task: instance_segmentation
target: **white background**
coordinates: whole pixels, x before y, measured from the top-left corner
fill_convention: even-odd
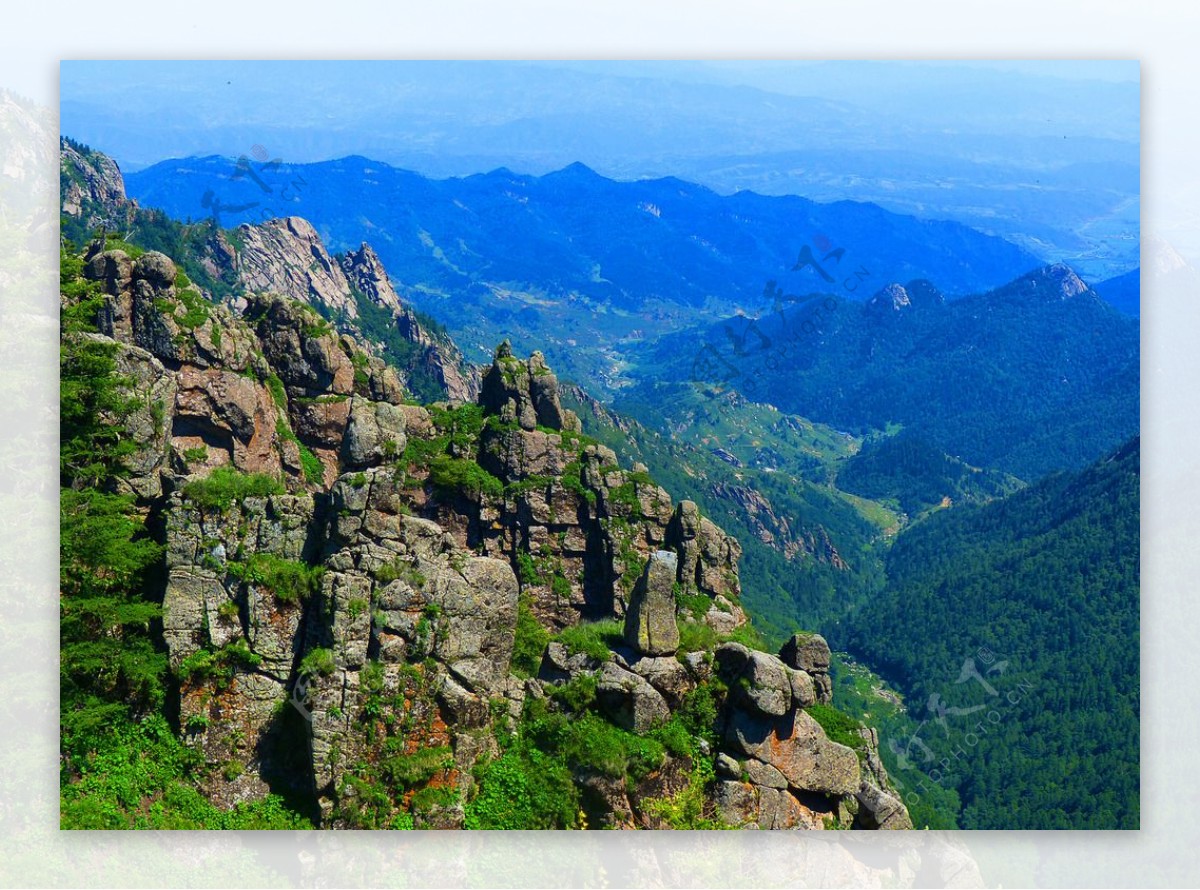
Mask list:
[[[1200,376],[1200,290],[1154,277],[1147,256],[1143,295],[1142,831],[1126,833],[912,833],[902,837],[756,833],[264,834],[57,833],[56,350],[55,233],[40,231],[19,249],[31,259],[16,272],[0,260],[0,790],[0,886],[829,886],[1180,886],[1200,882],[1200,664],[1195,583],[1200,532],[1200,473],[1193,455],[1200,425],[1195,388]],[[1143,61],[1143,234],[1161,236],[1200,266],[1198,99],[1200,4],[1132,2],[827,2],[566,2],[292,3],[53,3],[35,0],[6,5],[0,37],[0,85],[55,109],[60,58],[1132,58]],[[37,183],[54,219],[56,147],[17,133],[0,133],[0,176],[17,156],[44,153],[47,169]],[[1129,658],[1138,658],[1138,640],[1130,640]]]

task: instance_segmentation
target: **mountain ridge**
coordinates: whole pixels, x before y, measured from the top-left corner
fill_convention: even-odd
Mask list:
[[[622,468],[614,451],[583,435],[541,353],[519,360],[506,341],[496,350],[474,401],[417,405],[395,369],[317,311],[343,322],[387,296],[386,277],[366,246],[335,263],[310,225],[294,217],[261,227],[177,229],[126,205],[128,229],[190,246],[189,263],[231,291],[213,304],[169,256],[102,234],[80,254],[62,251],[64,451],[63,825],[70,828],[258,826],[360,828],[911,828],[911,819],[889,784],[872,732],[833,708],[829,647],[817,634],[796,634],[776,655],[765,649],[740,607],[739,544],[688,501],[675,502],[641,467]],[[176,752],[127,786],[91,765],[148,742]],[[111,586],[113,551],[88,543],[103,528],[109,543],[136,549],[140,587]],[[99,637],[117,668],[96,673],[95,608],[115,595],[123,600]],[[264,263],[202,265],[223,248]],[[156,652],[141,663],[116,656]]]
[[[791,271],[802,248],[826,244],[814,257],[842,277],[861,267],[890,279],[929,278],[951,295],[997,286],[1040,264],[1038,258],[1007,242],[956,223],[915,219],[860,202],[815,203],[796,196],[765,197],[746,192],[725,196],[675,178],[619,181],[577,169],[537,177],[497,171],[435,181],[379,162],[344,159],[312,165],[273,164],[213,158],[164,163],[129,176],[127,186],[139,200],[181,218],[217,211],[201,204],[206,193],[218,196],[223,226],[268,216],[304,215],[337,251],[369,239],[384,261],[405,298],[447,325],[472,361],[486,362],[493,344],[508,335],[519,348],[541,348],[563,375],[610,385],[615,353],[623,351],[626,338],[651,337],[764,304],[764,282],[777,279],[785,289],[820,286],[822,279],[813,268]],[[842,247],[845,261],[820,260],[835,247]]]

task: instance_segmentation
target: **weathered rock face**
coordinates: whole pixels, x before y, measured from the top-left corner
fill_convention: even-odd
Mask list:
[[[364,242],[357,251],[351,251],[339,258],[339,264],[348,284],[376,305],[393,313],[403,312],[404,308],[388,277],[381,261],[372,248]]]
[[[899,312],[910,307],[912,304],[908,293],[904,287],[896,282],[887,285],[874,295],[867,303],[869,309],[878,314]]]
[[[340,316],[353,326],[361,313],[359,299],[365,300],[389,317],[399,336],[415,347],[400,372],[406,381],[419,374],[439,387],[452,402],[471,402],[478,391],[478,380],[465,367],[461,354],[453,343],[426,330],[410,307],[402,303],[377,255],[367,243],[339,258],[329,253],[315,229],[304,219],[293,217],[252,226],[247,224],[237,229],[241,246],[231,261],[241,286],[253,293],[274,293],[314,306],[328,317]]]
[[[329,253],[319,235],[309,222],[299,217],[271,220],[258,225],[243,224],[237,230],[244,247],[239,252],[239,277],[247,291],[287,295],[356,318],[358,311],[349,284],[340,266]]]
[[[824,731],[803,709],[816,701],[811,676],[785,664],[779,658],[728,642],[716,650],[716,671],[730,687],[723,740],[726,780],[718,786],[717,804],[727,821],[767,828],[796,827],[823,827],[826,822],[848,824],[853,815],[843,802],[864,786],[855,752],[826,738]]]
[[[127,390],[140,407],[120,419],[129,442],[127,487],[162,531],[166,554],[162,633],[179,694],[180,734],[207,762],[204,794],[225,808],[279,791],[309,802],[322,827],[461,827],[480,761],[500,755],[496,737],[538,709],[587,708],[587,717],[644,737],[643,764],[621,776],[609,760],[571,768],[590,825],[661,828],[670,823],[654,802],[692,791],[702,758],[713,758],[720,780],[702,787],[704,813],[763,828],[907,827],[907,813],[890,788],[871,733],[855,751],[831,741],[807,709],[829,698],[829,649],[818,636],[794,637],[780,658],[733,643],[681,652],[681,637],[710,639],[742,625],[737,543],[686,501],[676,505],[641,466],[622,470],[613,451],[580,435],[574,415],[562,408],[556,379],[537,353],[524,363],[499,350],[478,406],[410,405],[397,375],[301,302],[270,294],[245,294],[243,318],[204,301],[166,256],[96,250],[87,258],[86,272],[107,294],[94,340],[112,345]],[[568,633],[544,646],[537,678],[513,673],[518,627],[531,617],[552,633],[588,619],[603,619],[608,649],[576,651]],[[387,279],[364,247],[341,272],[386,303]],[[708,714],[701,730],[681,730],[683,712]],[[691,621],[708,624],[703,634],[681,634]]]
[[[662,694],[644,678],[611,662],[606,662],[598,672],[597,699],[601,707],[615,723],[635,733],[644,734],[655,726],[666,722],[670,716],[670,709]]]
[[[474,402],[480,390],[480,379],[477,369],[467,368],[457,347],[446,336],[437,336],[425,327],[412,308],[402,302],[391,283],[380,259],[368,244],[363,243],[359,250],[350,252],[338,259],[349,285],[372,303],[390,315],[400,337],[417,347],[407,366],[408,375],[421,374],[426,379],[434,380],[452,403]]]
[[[302,769],[279,775],[278,764],[284,747],[295,742],[282,732],[280,705],[287,700],[287,688],[297,654],[304,609],[298,596],[292,601],[244,568],[265,557],[296,562],[314,557],[308,537],[315,510],[311,497],[280,496],[250,499],[227,510],[198,508],[174,494],[165,509],[168,577],[163,604],[164,636],[172,669],[180,679],[180,721],[186,743],[200,750],[213,767],[206,792],[224,806],[267,794],[267,780],[282,781],[296,793],[311,793],[310,770]]]
[[[503,423],[517,423],[523,431],[531,431],[539,426],[579,433],[578,417],[562,408],[559,398],[557,377],[547,367],[541,352],[534,352],[527,362],[516,360],[507,341],[497,351],[493,364],[483,376],[480,400],[486,411],[499,417]]]
[[[123,219],[128,202],[121,173],[116,163],[101,152],[87,152],[60,138],[60,165],[63,172],[61,194],[61,212],[73,217],[83,218],[86,226],[90,228],[105,224],[113,226]]]
[[[820,634],[802,633],[793,635],[781,650],[780,657],[785,664],[798,671],[806,672],[812,679],[817,700],[822,703],[829,703],[832,698],[832,681],[829,675],[831,656],[829,646]]]
[[[634,588],[625,617],[624,634],[626,642],[640,654],[652,656],[673,655],[678,648],[680,639],[676,616],[676,607],[673,589],[678,569],[678,557],[671,551],[654,551],[647,562],[645,571]]]
[[[477,447],[477,463],[505,487],[503,495],[481,495],[432,505],[430,516],[459,536],[461,544],[509,559],[517,570],[526,564],[522,585],[535,615],[548,626],[559,628],[583,620],[625,616],[636,583],[652,553],[662,549],[676,556],[675,582],[683,593],[708,597],[708,609],[685,620],[701,620],[723,634],[747,621],[738,603],[740,592],[736,565],[741,550],[734,540],[701,515],[690,501],[674,506],[668,493],[650,479],[644,467],[622,471],[612,450],[577,433],[577,417],[562,408],[556,379],[536,352],[528,361],[519,361],[503,343],[486,375],[479,401],[485,416]]]

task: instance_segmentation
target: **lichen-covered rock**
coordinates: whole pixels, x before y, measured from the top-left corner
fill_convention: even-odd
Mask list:
[[[650,656],[671,655],[678,649],[680,640],[675,610],[674,586],[678,562],[677,554],[667,551],[654,551],[648,560],[644,571],[631,596],[625,619],[624,636],[626,643],[641,654]]]
[[[341,445],[343,460],[348,467],[362,467],[378,465],[386,458],[392,458],[403,453],[407,440],[406,436],[407,414],[401,407],[384,402],[374,402],[356,397],[350,401],[349,419]]]
[[[87,150],[62,138],[60,144],[60,164],[64,174],[60,208],[65,215],[83,219],[86,227],[90,229],[102,224],[110,226],[124,219],[128,204],[122,175],[117,164],[110,158],[100,152]]]
[[[285,385],[295,392],[314,397],[324,394],[348,395],[353,391],[354,368],[333,329],[310,307],[270,293],[251,295],[245,317],[255,324],[265,357]]]
[[[756,784],[731,780],[717,782],[714,796],[717,809],[722,819],[728,824],[741,827],[769,830],[816,829],[825,828],[824,820],[829,817],[828,812],[816,811],[800,803],[795,796],[784,790]]]
[[[601,665],[597,680],[597,701],[606,714],[618,725],[635,733],[644,734],[656,725],[666,722],[671,713],[666,701],[660,693],[643,678],[610,662]]]
[[[906,809],[897,796],[891,794],[874,785],[865,782],[855,796],[859,806],[855,822],[859,827],[871,830],[908,830],[913,828],[911,818]]]
[[[735,698],[747,707],[763,715],[782,717],[790,711],[793,705],[792,682],[785,667],[780,660],[765,653],[751,650],[741,644],[729,642],[717,647],[715,655],[719,673],[729,685]]]
[[[732,750],[748,757],[756,758],[778,770],[787,780],[789,787],[800,791],[839,795],[853,795],[860,788],[860,769],[857,757],[851,749],[828,740],[820,726],[800,708],[780,717],[771,717],[736,707],[729,716],[724,739]]]
[[[546,648],[539,668],[538,679],[550,683],[567,682],[585,673],[591,674],[598,670],[602,663],[582,652],[573,654],[561,643],[551,642]]]
[[[678,579],[684,587],[702,592],[713,598],[713,604],[704,619],[719,633],[726,633],[745,622],[746,618],[739,604],[741,590],[736,567],[742,553],[738,542],[702,515],[694,502],[683,500],[676,506],[667,523],[664,538],[666,546],[678,552],[680,557]]]
[[[831,655],[828,643],[820,634],[810,633],[798,633],[792,636],[780,651],[780,657],[785,664],[797,670],[803,671],[811,677],[814,685],[816,698],[820,703],[829,703],[832,698],[832,681],[829,675]]]
[[[178,380],[148,351],[122,342],[117,347],[114,356],[117,373],[123,382],[122,391],[132,402],[132,410],[120,419],[125,440],[134,444],[135,448],[120,459],[129,476],[118,480],[118,487],[144,499],[154,499],[162,494],[162,471],[167,469],[168,448]],[[99,342],[111,342],[101,335],[85,334],[86,338]]]
[[[657,657],[647,656],[625,659],[621,653],[616,653],[613,658],[618,664],[643,678],[663,696],[672,709],[679,707],[685,696],[696,688],[698,682],[695,673],[673,656],[665,656]]]

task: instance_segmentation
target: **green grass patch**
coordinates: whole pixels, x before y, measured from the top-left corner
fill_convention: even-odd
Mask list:
[[[861,725],[859,721],[830,705],[822,704],[814,704],[804,709],[806,713],[814,719],[821,726],[829,740],[846,746],[858,752],[865,752],[866,742],[857,731]]]
[[[244,474],[227,465],[213,470],[207,477],[187,483],[182,490],[183,497],[201,509],[216,509],[224,511],[250,497],[266,497],[284,493],[284,487],[276,478],[263,474]]]
[[[438,455],[430,465],[430,481],[440,493],[451,496],[463,493],[475,496],[501,497],[505,488],[500,480],[471,460],[450,457],[446,455]]]
[[[708,651],[716,648],[720,641],[716,632],[713,628],[703,621],[682,621],[678,622],[680,638],[680,649],[684,652]]]
[[[585,622],[563,629],[554,639],[562,644],[571,655],[584,654],[598,661],[610,660],[612,647],[621,643],[623,639],[623,622],[616,619],[609,619],[595,622]]]
[[[713,604],[713,600],[706,594],[676,581],[673,586],[673,590],[677,611],[690,615],[698,620],[703,618]]]
[[[329,676],[336,670],[336,664],[331,650],[323,647],[316,647],[306,654],[302,660],[299,669],[301,674],[308,676]]]
[[[282,602],[295,603],[306,599],[319,590],[324,568],[320,566],[310,566],[300,561],[285,559],[269,553],[254,553],[243,562],[231,561],[228,565],[228,572],[243,581],[269,590]]]
[[[523,594],[519,599],[515,640],[511,664],[512,671],[519,677],[531,677],[537,674],[546,647],[550,640],[550,635],[537,620],[530,607],[528,597]]]

